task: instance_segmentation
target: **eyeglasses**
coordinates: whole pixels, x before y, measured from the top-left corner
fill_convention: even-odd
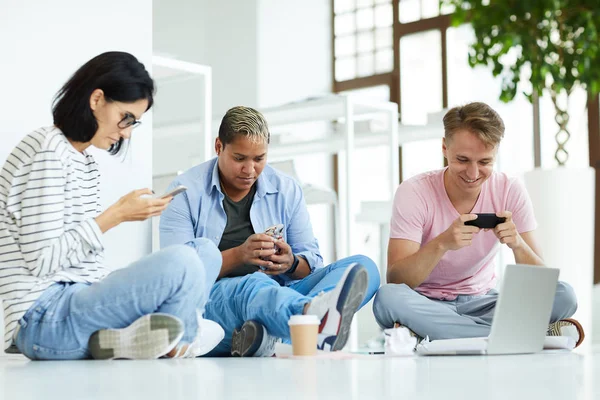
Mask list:
[[[124,113],[124,117],[121,119],[117,125],[120,129],[125,129],[131,127],[135,128],[139,126],[140,125],[142,121],[136,119],[134,115],[129,112],[122,110],[117,104],[117,108],[123,113]]]
[[[135,128],[139,126],[142,122],[140,120],[136,120],[134,116],[133,115],[129,113],[125,113],[125,115],[123,119],[117,124],[119,128],[124,129],[131,127]]]

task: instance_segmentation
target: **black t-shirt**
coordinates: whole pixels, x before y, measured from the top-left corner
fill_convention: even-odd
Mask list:
[[[244,243],[248,237],[255,233],[250,220],[250,210],[256,190],[256,185],[253,185],[248,194],[238,202],[235,202],[225,195],[223,202],[224,209],[227,217],[227,223],[218,247],[221,252],[238,246]],[[226,277],[241,276],[246,275],[257,271],[259,267],[255,265],[246,264],[239,267]]]

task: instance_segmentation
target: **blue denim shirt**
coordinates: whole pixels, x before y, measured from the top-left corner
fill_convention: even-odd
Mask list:
[[[226,226],[227,219],[223,205],[224,194],[221,190],[218,170],[217,157],[188,170],[179,176],[171,183],[169,190],[184,184],[189,190],[176,196],[160,217],[160,244],[162,248],[175,244],[187,243],[195,238],[208,238],[218,246]],[[250,211],[250,218],[253,229],[258,233],[263,232],[269,227],[275,224],[284,224],[284,239],[291,247],[294,254],[305,257],[312,271],[324,267],[317,241],[314,237],[309,215],[300,185],[292,178],[266,165],[256,182],[256,191]],[[285,274],[272,277],[279,282],[286,285],[295,282]]]

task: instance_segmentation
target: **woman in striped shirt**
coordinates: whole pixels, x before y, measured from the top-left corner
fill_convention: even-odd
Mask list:
[[[143,65],[131,54],[119,52],[108,52],[95,57],[80,68],[58,93],[53,108],[54,126],[39,129],[26,136],[9,155],[0,174],[0,298],[3,304],[5,328],[4,347],[6,351],[18,350],[31,359],[136,358],[155,358],[163,356],[194,357],[210,351],[223,337],[222,329],[215,323],[201,318],[208,295],[221,267],[221,254],[209,240],[196,241],[187,246],[174,246],[145,257],[129,266],[111,273],[103,264],[103,233],[125,221],[140,221],[161,214],[172,198],[160,199],[143,196],[153,194],[149,189],[137,190],[126,195],[102,213],[99,207],[99,174],[96,162],[86,150],[90,145],[118,155],[141,117],[153,104],[154,84]]]

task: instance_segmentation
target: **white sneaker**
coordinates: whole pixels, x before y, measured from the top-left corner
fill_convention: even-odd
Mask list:
[[[331,351],[341,350],[345,346],[348,339],[352,319],[365,297],[368,283],[368,274],[366,269],[362,265],[355,263],[348,267],[340,280],[334,289],[326,293],[322,292],[310,302],[306,314],[315,315],[322,320],[319,329],[319,335],[317,347],[322,350]]]
[[[171,315],[159,313],[143,315],[126,328],[118,329],[104,329],[96,331],[90,338],[88,344],[93,359],[154,359],[159,358],[167,354],[177,345],[184,333],[184,325],[180,319]]]
[[[178,345],[178,349],[173,358],[195,358],[206,354],[216,347],[223,339],[225,335],[223,328],[217,323],[211,320],[204,319],[197,310],[197,315],[198,327],[197,334],[194,340],[191,344],[182,343]]]

